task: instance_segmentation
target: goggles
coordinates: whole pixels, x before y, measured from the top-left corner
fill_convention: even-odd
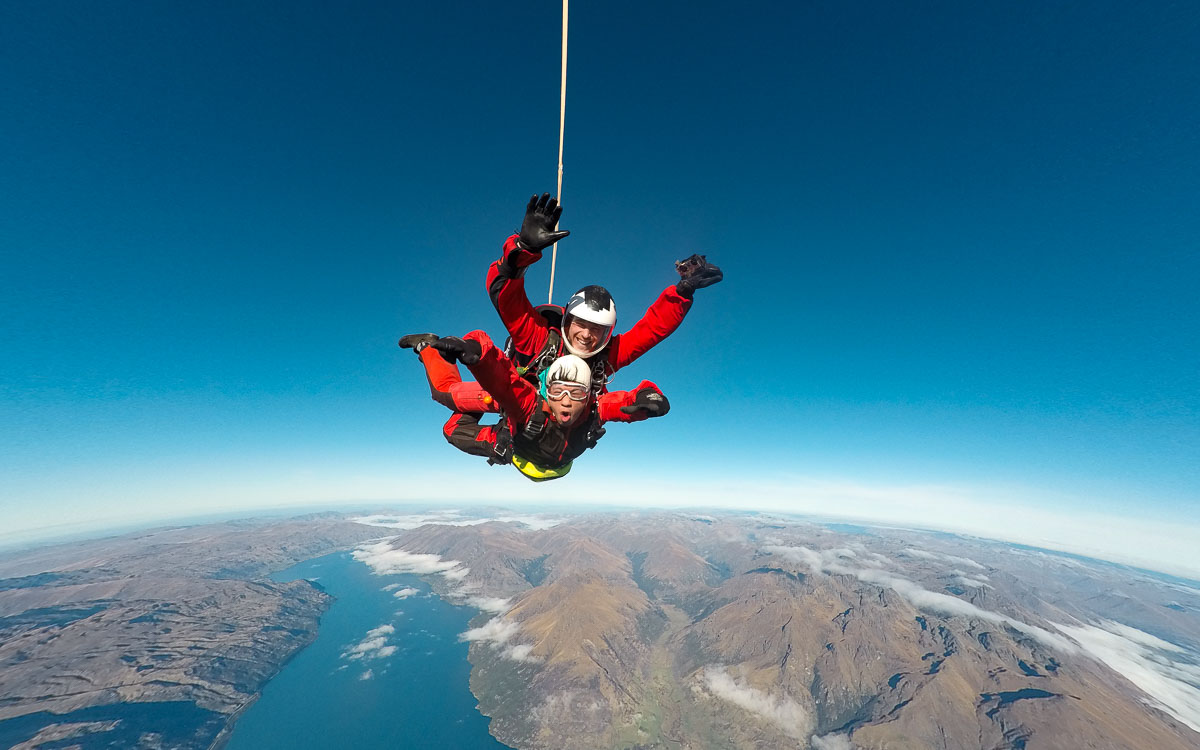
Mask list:
[[[585,401],[589,396],[589,389],[581,384],[568,381],[551,381],[547,386],[546,392],[549,399],[554,400],[560,400],[565,393],[571,401]]]

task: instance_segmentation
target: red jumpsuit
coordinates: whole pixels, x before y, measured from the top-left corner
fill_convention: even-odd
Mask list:
[[[526,268],[540,259],[543,255],[520,248],[517,243],[518,235],[514,234],[504,241],[501,258],[490,265],[487,277],[487,286],[491,299],[512,339],[516,351],[527,358],[537,355],[545,344],[551,329],[546,320],[535,311],[525,292],[523,277]],[[692,299],[685,297],[672,285],[664,290],[637,323],[626,333],[613,335],[607,346],[600,352],[587,359],[589,366],[595,365],[597,358],[604,358],[604,374],[606,378],[631,363],[678,328],[692,304]],[[629,416],[605,406],[611,394],[603,392],[598,401],[602,417],[627,421],[639,421],[646,418],[644,411]],[[644,380],[635,391],[646,385],[655,386]],[[565,353],[561,344],[559,355]]]

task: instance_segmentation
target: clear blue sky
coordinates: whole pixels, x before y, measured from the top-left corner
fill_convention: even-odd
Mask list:
[[[454,451],[438,432],[446,412],[428,399],[419,365],[394,340],[411,331],[504,333],[483,289],[484,273],[532,192],[555,189],[561,5],[540,3],[7,3],[0,11],[1,502],[9,528],[317,498],[582,496],[652,479],[682,493],[728,485],[750,503],[756,492],[822,482],[886,489],[945,486],[977,500],[1175,523],[1195,520],[1200,491],[1200,10],[1186,3],[1059,2],[1025,6],[975,4],[602,2],[572,6],[563,228],[556,296],[592,282],[611,288],[625,329],[673,278],[672,260],[702,251],[725,270],[726,281],[702,292],[679,333],[618,376],[615,388],[655,379],[675,406],[665,420],[616,427],[553,491]],[[537,301],[545,301],[548,261],[527,276]]]

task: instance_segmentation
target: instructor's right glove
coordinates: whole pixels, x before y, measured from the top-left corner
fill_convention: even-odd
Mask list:
[[[539,253],[547,247],[569,235],[569,230],[555,231],[563,210],[556,198],[552,198],[549,193],[543,193],[540,198],[536,195],[532,196],[528,203],[518,240],[521,246],[530,252]]]
[[[446,361],[451,363],[458,361],[465,365],[474,365],[481,359],[482,350],[480,342],[472,340],[466,340],[456,337],[443,337],[428,345],[437,350]]]

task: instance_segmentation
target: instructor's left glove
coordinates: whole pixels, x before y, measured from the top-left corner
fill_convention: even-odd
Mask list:
[[[696,289],[707,287],[717,283],[723,279],[723,274],[718,267],[706,261],[706,256],[696,254],[686,259],[675,263],[676,269],[681,277],[676,286],[678,293],[685,298],[692,299]]]

